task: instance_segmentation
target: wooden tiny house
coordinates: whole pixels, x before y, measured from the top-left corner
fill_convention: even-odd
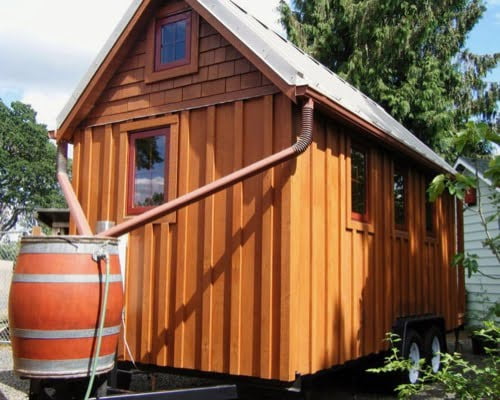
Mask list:
[[[399,317],[430,314],[444,319],[447,331],[461,326],[464,307],[463,274],[449,264],[457,248],[456,206],[452,198],[444,196],[434,204],[426,203],[426,185],[435,173],[455,171],[391,117],[382,108],[228,0],[144,1],[134,1],[119,27],[60,116],[57,138],[74,144],[73,185],[92,228],[99,221],[122,222],[161,203],[168,202],[294,144],[301,129],[301,106],[308,98],[314,101],[313,141],[305,153],[129,233],[125,270],[125,333],[131,354],[120,344],[120,358],[153,365],[288,381],[295,379],[296,373],[310,374],[387,348],[383,339]]]

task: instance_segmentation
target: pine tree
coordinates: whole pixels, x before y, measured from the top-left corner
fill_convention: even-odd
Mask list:
[[[500,98],[498,83],[487,84],[484,79],[488,72],[497,65],[500,59],[500,53],[489,55],[477,55],[470,52],[464,47],[467,36],[484,13],[485,7],[483,0],[404,1],[398,0],[293,0],[293,10],[282,0],[280,4],[281,20],[290,40],[379,103],[392,115],[421,139],[443,154],[448,146],[448,139],[465,125],[472,116],[488,121],[494,121],[497,102]]]

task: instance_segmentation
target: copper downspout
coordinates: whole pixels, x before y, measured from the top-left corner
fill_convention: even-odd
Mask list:
[[[312,142],[313,118],[314,102],[309,98],[302,108],[302,131],[296,143],[290,147],[241,169],[204,186],[148,211],[140,215],[122,223],[99,234],[98,237],[118,237],[174,211],[205,198],[228,187],[251,177],[266,170],[292,158],[296,157],[305,151]]]
[[[93,235],[92,231],[74,191],[71,183],[67,174],[67,142],[59,142],[57,149],[57,178],[69,208],[70,214],[73,218],[76,224],[77,230],[80,235],[89,236]]]

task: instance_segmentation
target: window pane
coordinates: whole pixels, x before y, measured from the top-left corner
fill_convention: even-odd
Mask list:
[[[406,226],[406,219],[405,196],[405,176],[397,171],[394,175],[394,208],[395,224],[398,226]]]
[[[186,33],[187,21],[185,20],[181,20],[176,23],[176,34],[175,41],[181,41],[185,42],[186,38]]]
[[[164,203],[165,183],[165,157],[166,137],[163,135],[157,136],[135,139],[135,148],[136,152],[134,177],[135,181],[134,206],[139,207],[158,205]]]
[[[366,202],[366,154],[363,152],[356,149],[351,149],[351,177],[352,203],[351,207],[353,212],[363,215],[365,215],[367,211]]]
[[[185,58],[185,50],[186,46],[185,42],[177,42],[175,45],[175,60],[180,60]]]
[[[175,22],[169,23],[162,26],[161,31],[161,64],[167,64],[176,61],[186,59],[186,48],[187,28],[188,20],[181,20]]]
[[[175,42],[175,24],[167,24],[162,27],[162,45],[170,44]]]
[[[175,49],[173,45],[167,45],[161,49],[161,63],[163,64],[175,61],[176,60],[175,55]]]
[[[433,223],[434,217],[433,219],[434,208],[433,203],[431,203],[427,198],[425,206],[426,220],[426,232],[432,234],[434,231],[434,221]]]

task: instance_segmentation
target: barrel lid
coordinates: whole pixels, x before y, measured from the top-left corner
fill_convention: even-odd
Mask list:
[[[22,238],[21,245],[20,254],[31,253],[56,253],[65,254],[69,253],[84,254],[94,254],[98,250],[102,249],[111,254],[118,254],[118,248],[119,240],[115,238],[107,238],[88,236],[64,235],[58,236],[26,236]]]

